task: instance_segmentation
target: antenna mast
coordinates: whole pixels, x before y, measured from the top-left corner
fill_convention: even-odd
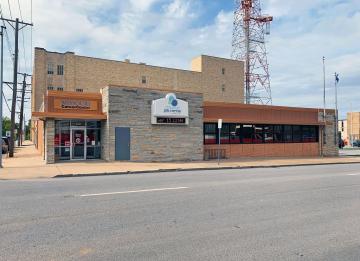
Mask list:
[[[270,85],[270,78],[267,59],[267,54],[265,44],[265,34],[270,34],[270,24],[274,17],[261,14],[261,9],[260,0],[235,0],[236,8],[234,14],[234,23],[232,45],[232,59],[245,61],[245,77],[244,81],[245,89],[245,102],[248,104],[252,103],[259,104],[272,104],[271,90]]]

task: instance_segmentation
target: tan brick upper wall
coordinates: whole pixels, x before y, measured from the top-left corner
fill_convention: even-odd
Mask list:
[[[46,91],[48,86],[59,87],[63,87],[65,91],[74,91],[79,88],[86,92],[98,92],[103,88],[109,85],[150,88],[173,91],[198,92],[203,93],[204,101],[211,101],[243,103],[243,82],[244,66],[243,62],[208,56],[201,56],[194,58],[191,64],[192,71],[169,68],[126,62],[79,56],[71,52],[63,53],[49,52],[41,48],[35,48],[33,87],[33,102],[32,107],[33,111],[38,111],[43,101],[43,96]],[[54,75],[47,75],[47,68],[49,62],[54,64]],[[64,75],[57,75],[56,70],[58,65],[64,65]],[[142,83],[142,76],[146,76],[146,84]]]
[[[348,135],[356,136],[359,137],[360,133],[360,112],[348,112],[347,115],[347,129]]]

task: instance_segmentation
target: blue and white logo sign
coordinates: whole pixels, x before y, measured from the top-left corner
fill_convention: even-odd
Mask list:
[[[151,110],[152,116],[152,122],[153,124],[157,124],[157,118],[163,117],[178,118],[185,118],[187,123],[188,121],[188,102],[184,101],[185,100],[178,99],[174,93],[168,93],[165,97],[165,98],[158,99],[153,101],[152,104]]]
[[[177,113],[181,113],[181,108],[175,94],[174,93],[170,93],[165,96],[165,100],[167,101],[167,106],[164,107],[164,113],[172,113],[176,114]]]
[[[176,107],[178,104],[175,94],[171,93],[170,93],[165,96],[167,97],[165,97],[168,102],[168,104],[174,107]]]

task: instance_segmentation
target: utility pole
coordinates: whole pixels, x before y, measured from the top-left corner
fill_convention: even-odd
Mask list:
[[[22,74],[24,78],[23,79],[22,93],[21,100],[20,117],[19,124],[18,141],[18,146],[21,146],[22,144],[23,132],[24,134],[23,127],[23,123],[24,107],[25,95],[27,83],[26,82],[26,77],[31,75],[29,75],[25,73],[20,73],[18,74]]]
[[[5,27],[3,26],[1,26],[1,30],[0,34],[1,38],[1,46],[0,63],[1,68],[0,75],[0,120],[1,142],[2,144],[2,123],[3,119],[2,102],[3,84],[3,34]],[[0,168],[2,168],[2,152],[0,155]]]
[[[10,135],[9,150],[9,157],[13,157],[14,151],[15,128],[15,117],[16,111],[17,91],[17,80],[18,60],[18,40],[19,24],[19,20],[20,19],[16,18],[15,27],[15,53],[14,57],[13,76],[13,94],[12,98],[11,115],[11,126]]]
[[[14,29],[15,33],[14,63],[13,74],[13,94],[12,98],[11,115],[11,128],[10,132],[9,153],[9,157],[13,157],[14,153],[14,149],[15,129],[15,117],[16,112],[17,90],[17,85],[18,63],[18,35],[20,30],[27,26],[33,26],[33,24],[31,23],[26,23],[22,21],[19,21],[19,18],[16,18],[16,20],[8,19],[4,18],[0,18],[1,20],[5,21]],[[15,22],[15,26],[13,25]]]

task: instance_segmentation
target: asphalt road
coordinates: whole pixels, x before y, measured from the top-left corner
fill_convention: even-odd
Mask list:
[[[205,171],[127,175],[16,181],[0,181],[0,260],[187,260],[360,260],[360,164],[262,169]]]

